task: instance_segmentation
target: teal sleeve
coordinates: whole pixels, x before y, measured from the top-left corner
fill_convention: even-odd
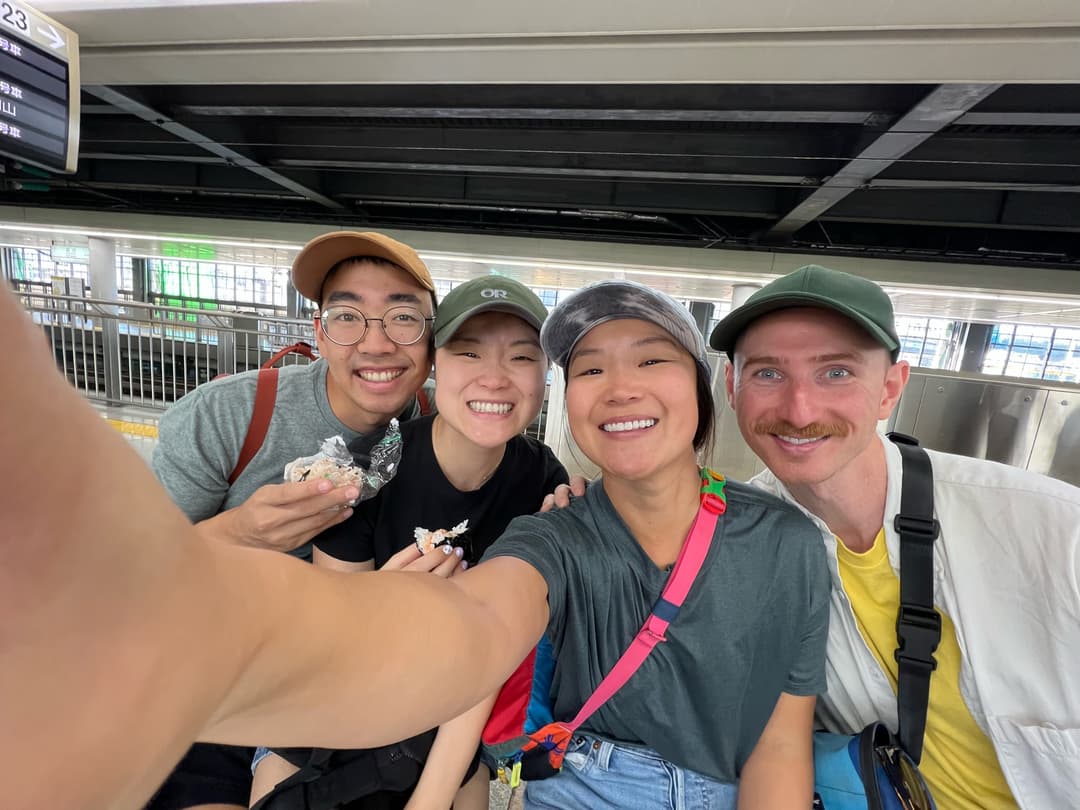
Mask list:
[[[547,583],[550,619],[548,629],[560,627],[563,620],[567,580],[563,546],[558,542],[550,524],[550,515],[536,515],[515,518],[496,542],[487,551],[480,562],[499,557],[515,557],[534,567]]]
[[[806,521],[807,530],[800,533],[806,537],[801,546],[805,553],[801,558],[804,566],[802,576],[805,592],[805,608],[799,651],[784,688],[787,693],[804,696],[823,694],[826,690],[825,662],[829,620],[831,581],[828,573],[826,552],[818,530]]]

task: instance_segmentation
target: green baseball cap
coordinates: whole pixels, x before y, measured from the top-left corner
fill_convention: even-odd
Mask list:
[[[892,302],[879,284],[860,277],[816,265],[807,265],[775,280],[753,293],[742,305],[732,311],[716,325],[710,337],[710,348],[726,353],[732,359],[737,339],[757,318],[776,310],[799,307],[813,307],[833,310],[854,321],[890,352],[895,362],[899,354],[900,342],[896,333]]]
[[[491,275],[470,280],[453,288],[439,304],[434,327],[434,341],[436,348],[444,346],[465,322],[475,315],[485,312],[504,312],[517,316],[539,331],[548,314],[547,308],[537,295],[524,285],[510,278]]]

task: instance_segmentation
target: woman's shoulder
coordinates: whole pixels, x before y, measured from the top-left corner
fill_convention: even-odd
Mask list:
[[[547,512],[524,515],[514,518],[507,528],[506,534],[528,534],[534,537],[541,538],[565,547],[571,547],[580,543],[588,544],[599,534],[601,519],[593,499],[588,491],[585,497],[573,499],[569,505],[563,508],[555,508]]]
[[[526,480],[532,481],[537,484],[546,483],[554,476],[558,482],[567,479],[565,468],[548,446],[534,437],[523,434],[517,434],[508,441],[506,455],[508,467],[516,471],[519,476],[525,476]]]
[[[805,520],[805,517],[797,507],[751,484],[728,478],[726,482],[724,488],[728,501],[728,510],[735,509],[747,511],[754,511],[782,515],[793,515]]]
[[[517,434],[508,441],[507,448],[518,456],[535,460],[548,457],[555,458],[553,451],[545,444],[535,437],[525,434]]]
[[[781,529],[785,538],[796,538],[807,537],[820,540],[820,532],[810,519],[797,507],[753,485],[729,479],[725,486],[728,507],[727,514],[729,520],[766,530]]]

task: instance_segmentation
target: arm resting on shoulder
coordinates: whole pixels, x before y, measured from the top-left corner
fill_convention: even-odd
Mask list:
[[[781,693],[770,719],[740,774],[738,804],[739,810],[805,810],[811,806],[813,793],[813,753],[812,744],[815,697]]]

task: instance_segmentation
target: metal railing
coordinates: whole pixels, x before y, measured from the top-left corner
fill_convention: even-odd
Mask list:
[[[163,408],[198,385],[217,376],[257,368],[277,350],[301,340],[315,345],[312,322],[237,312],[210,312],[127,301],[112,301],[25,291],[17,293],[26,309],[47,335],[60,370],[83,395],[115,405],[131,404]],[[309,361],[298,355],[289,355],[283,363],[305,363]]]
[[[23,305],[48,338],[59,369],[83,396],[112,405],[134,405],[163,409],[196,386],[217,376],[257,368],[278,350],[301,340],[315,346],[312,322],[240,312],[212,312],[125,301],[113,301],[64,295],[24,288],[16,292]],[[548,403],[546,399],[540,414],[525,432],[543,441],[546,429]],[[293,353],[282,360],[283,364],[307,364],[308,359]]]

